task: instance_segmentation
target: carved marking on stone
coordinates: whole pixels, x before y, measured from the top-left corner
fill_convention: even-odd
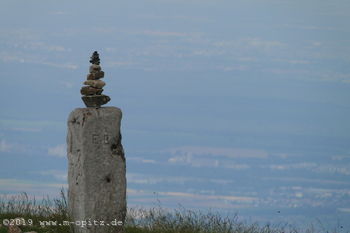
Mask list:
[[[92,143],[95,144],[99,144],[98,140],[99,136],[98,134],[93,134],[92,137]]]
[[[104,136],[104,143],[107,144],[109,143],[109,135],[105,133]]]

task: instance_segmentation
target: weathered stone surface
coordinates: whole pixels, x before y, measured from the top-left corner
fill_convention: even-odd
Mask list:
[[[82,87],[80,92],[81,92],[82,95],[101,95],[103,91],[103,89],[91,87],[92,86],[86,86]]]
[[[103,88],[105,86],[105,82],[101,80],[88,80],[84,82],[84,85],[88,85],[96,88]]]
[[[102,71],[98,71],[100,72],[90,73],[87,75],[87,80],[97,80],[104,77],[104,72]]]
[[[87,80],[95,80],[95,78],[93,77],[95,77],[93,73],[89,73],[87,76]]]
[[[67,150],[69,163],[68,176],[68,180],[69,188],[68,193],[69,205],[68,210],[71,216],[74,221],[90,220],[105,221],[105,223],[115,223],[120,220],[124,223],[126,212],[126,167],[124,153],[121,141],[120,124],[121,126],[122,111],[118,108],[110,107],[96,108],[79,108],[74,110],[70,115],[68,121]],[[110,233],[123,232],[123,227],[111,226],[92,226],[83,227],[79,226],[75,226],[75,233]]]
[[[99,65],[93,64],[89,67],[89,71],[90,73],[95,72],[101,71],[101,66]]]
[[[104,77],[104,71],[100,71],[95,73],[94,72],[94,77],[95,79],[99,79]]]
[[[8,233],[22,233],[22,231],[18,226],[14,225],[10,225],[8,228]]]
[[[90,96],[82,96],[82,99],[87,107],[93,107],[97,108],[109,102],[110,101],[110,97],[106,95],[94,95]]]

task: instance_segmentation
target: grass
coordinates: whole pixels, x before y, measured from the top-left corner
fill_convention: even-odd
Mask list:
[[[133,208],[129,209],[126,219],[125,226],[125,233],[288,233],[338,233],[336,230],[332,231],[323,231],[317,230],[312,227],[308,229],[299,230],[290,226],[269,226],[271,225],[260,226],[257,224],[249,224],[239,221],[237,216],[229,217],[223,217],[217,213],[205,213],[181,208],[170,211],[163,209],[160,205],[151,209]],[[71,233],[69,226],[49,226],[44,227],[40,226],[39,221],[53,221],[62,222],[69,219],[67,208],[67,203],[64,191],[62,189],[60,198],[51,200],[48,197],[40,201],[35,200],[35,198],[30,198],[25,193],[15,196],[8,197],[6,196],[0,196],[0,224],[5,219],[23,218],[28,223],[29,219],[33,220],[33,225],[20,226],[23,232],[30,231],[35,231],[39,233]],[[0,233],[6,233],[7,229],[4,226],[0,228]]]
[[[34,198],[29,198],[27,194],[23,193],[16,196],[0,196],[0,224],[4,224],[3,219],[10,219],[23,218],[27,225],[25,226],[20,226],[23,232],[30,231],[35,231],[39,233],[43,232],[48,233],[66,233],[70,232],[69,226],[52,226],[44,228],[40,226],[39,221],[58,221],[60,222],[69,219],[67,211],[67,204],[65,195],[62,189],[61,194],[61,198],[52,200],[48,197],[38,201]],[[8,231],[4,226],[0,228],[0,233],[4,233]],[[33,220],[33,226],[29,221]],[[23,223],[22,221],[18,221],[19,224]]]
[[[67,207],[67,203],[65,195],[62,189],[61,194],[61,198],[52,200],[48,197],[38,201],[34,198],[29,198],[27,194],[23,193],[16,196],[0,196],[0,224],[4,224],[3,219],[8,219],[23,218],[27,226],[20,226],[23,232],[30,231],[35,231],[39,233],[43,232],[48,233],[66,233],[70,232],[69,226],[51,226],[46,228],[40,227],[39,221],[58,221],[60,222],[68,219]],[[0,227],[0,233],[4,233],[8,230],[4,227]],[[24,222],[20,221],[15,223],[22,223]],[[33,221],[32,224],[28,221]]]

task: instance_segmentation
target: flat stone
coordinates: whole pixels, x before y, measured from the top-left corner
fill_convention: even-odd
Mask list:
[[[89,71],[90,73],[95,72],[101,71],[101,66],[100,65],[92,64],[89,69]]]
[[[73,221],[96,220],[108,223],[112,221],[119,221],[124,222],[126,214],[126,164],[120,129],[122,116],[121,109],[114,107],[104,107],[100,108],[80,108],[76,109],[69,115],[68,122],[67,144],[68,168],[68,211]],[[123,232],[122,226],[82,226],[74,225],[74,233],[119,233]]]
[[[98,108],[107,103],[110,101],[110,97],[106,95],[91,95],[89,96],[82,96],[82,99],[86,106],[87,107],[93,107]]]
[[[101,88],[105,86],[105,82],[101,80],[88,80],[84,82],[84,85],[88,85],[96,88]]]
[[[93,73],[89,73],[87,76],[87,80],[97,80],[104,77],[104,72],[102,71],[98,71],[100,72]]]
[[[100,71],[95,73],[94,74],[95,79],[99,79],[104,77],[104,71]]]
[[[89,73],[87,76],[87,80],[95,80],[95,75],[93,73]]]
[[[96,88],[89,86],[86,86],[82,87],[80,91],[82,95],[101,95],[103,91],[104,90],[100,88]]]

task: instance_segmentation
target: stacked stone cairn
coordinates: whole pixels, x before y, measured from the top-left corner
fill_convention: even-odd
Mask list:
[[[87,76],[87,80],[83,84],[88,86],[83,86],[81,89],[82,99],[86,106],[89,107],[93,107],[98,108],[107,103],[110,101],[110,97],[102,94],[103,90],[102,88],[105,86],[105,82],[101,80],[104,76],[104,72],[101,70],[99,54],[96,50],[92,55],[90,61],[91,65],[89,69],[89,73]]]

